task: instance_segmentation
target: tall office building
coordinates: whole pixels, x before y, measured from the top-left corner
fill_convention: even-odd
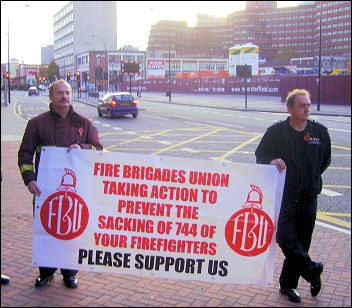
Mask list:
[[[41,47],[41,63],[42,65],[46,65],[50,64],[50,63],[54,58],[54,47],[53,45],[49,45],[46,47]]]
[[[306,57],[317,57],[321,46],[322,56],[351,58],[351,1],[300,1],[299,6],[277,8],[277,1],[246,1],[246,10],[236,11],[223,18],[216,18],[210,15],[202,14],[197,15],[197,27],[175,27],[167,21],[161,20],[151,27],[147,51],[147,58],[167,57],[169,47],[174,55],[179,58],[228,58],[229,48],[235,45],[241,45],[251,42],[259,47],[260,58],[267,66],[274,65],[278,62],[278,55],[284,51],[294,50],[297,58]],[[322,41],[320,46],[320,28]],[[168,39],[170,34],[170,43]]]
[[[90,50],[117,50],[116,2],[110,1],[71,1],[54,15],[54,59],[60,68],[60,74],[63,78],[68,71],[72,74],[77,70],[77,54]]]

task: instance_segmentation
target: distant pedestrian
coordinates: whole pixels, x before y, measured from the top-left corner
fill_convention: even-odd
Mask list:
[[[268,128],[255,152],[257,163],[275,165],[281,173],[286,168],[286,179],[278,222],[277,235],[276,239],[285,257],[280,277],[280,292],[293,302],[301,302],[301,298],[296,290],[300,276],[310,283],[310,292],[313,297],[317,296],[321,289],[321,276],[324,264],[312,261],[308,253],[310,246],[316,218],[317,208],[317,195],[322,191],[322,181],[321,176],[331,163],[331,141],[327,128],[318,122],[309,120],[311,103],[309,91],[296,89],[289,93],[286,99],[287,109],[290,115],[285,121],[281,121]]]
[[[41,114],[29,120],[18,152],[18,165],[24,182],[30,192],[36,196],[40,196],[41,190],[36,181],[41,150],[42,146],[48,146],[67,147],[67,153],[74,149],[85,149],[102,150],[103,148],[100,142],[97,129],[88,118],[75,112],[71,104],[72,96],[72,87],[64,80],[59,80],[50,85],[49,92],[49,97],[51,101],[49,107],[50,111]],[[47,285],[49,281],[53,279],[56,268],[39,267],[40,274],[35,283],[35,287],[42,287]],[[75,288],[79,285],[76,276],[78,270],[66,269],[61,269],[65,285],[70,288]],[[33,157],[35,153],[35,169],[33,165]]]

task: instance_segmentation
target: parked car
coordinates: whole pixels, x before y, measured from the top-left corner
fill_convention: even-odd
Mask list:
[[[115,116],[121,116],[127,114],[132,114],[133,118],[136,118],[138,114],[137,102],[133,96],[133,95],[127,92],[119,92],[115,93],[106,94],[102,99],[99,99],[99,103],[97,108],[98,110],[98,115],[101,117],[105,115],[110,119]]]
[[[28,91],[28,96],[34,95],[38,96],[39,94],[39,92],[37,88],[35,87],[30,87]]]

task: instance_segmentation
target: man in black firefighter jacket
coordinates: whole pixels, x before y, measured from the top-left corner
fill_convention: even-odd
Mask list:
[[[41,194],[41,190],[36,181],[40,157],[41,149],[44,146],[49,146],[66,147],[68,153],[73,149],[80,149],[103,150],[98,134],[97,128],[93,125],[92,121],[86,117],[75,112],[71,104],[72,96],[72,87],[64,80],[57,80],[49,87],[49,97],[51,101],[49,108],[50,110],[39,115],[29,120],[27,124],[20,148],[18,152],[18,164],[24,183],[33,195],[38,196]],[[47,285],[49,281],[53,279],[56,268],[39,267],[40,274],[35,283],[35,287],[43,287]],[[69,269],[61,269],[65,286],[72,288],[78,287],[77,270]],[[35,164],[33,167],[33,158],[35,154]]]
[[[268,128],[255,152],[257,163],[275,165],[281,173],[286,168],[286,174],[284,190],[278,222],[278,227],[276,239],[285,257],[280,277],[280,293],[286,296],[290,301],[301,302],[301,298],[296,290],[300,276],[311,284],[310,289],[312,297],[317,296],[321,289],[321,276],[324,264],[312,261],[308,253],[311,241],[316,218],[317,206],[317,195],[322,191],[322,181],[321,176],[331,163],[331,141],[327,128],[318,122],[309,120],[311,103],[309,91],[296,89],[289,93],[286,99],[287,109],[290,115],[286,121],[281,121]]]

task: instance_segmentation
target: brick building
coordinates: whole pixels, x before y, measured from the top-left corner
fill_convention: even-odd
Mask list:
[[[229,48],[237,44],[244,44],[250,42],[259,46],[260,61],[267,66],[278,64],[277,54],[290,50],[294,52],[294,58],[319,56],[320,36],[320,22],[321,20],[322,48],[322,56],[341,57],[351,58],[351,1],[302,1],[299,6],[291,7],[277,8],[277,1],[247,1],[245,10],[232,12],[227,17],[219,18],[204,14],[197,15],[197,27],[188,27],[186,22],[178,21],[160,21],[151,27],[147,53],[147,58],[168,58],[170,53],[172,58],[208,58],[227,59]]]

